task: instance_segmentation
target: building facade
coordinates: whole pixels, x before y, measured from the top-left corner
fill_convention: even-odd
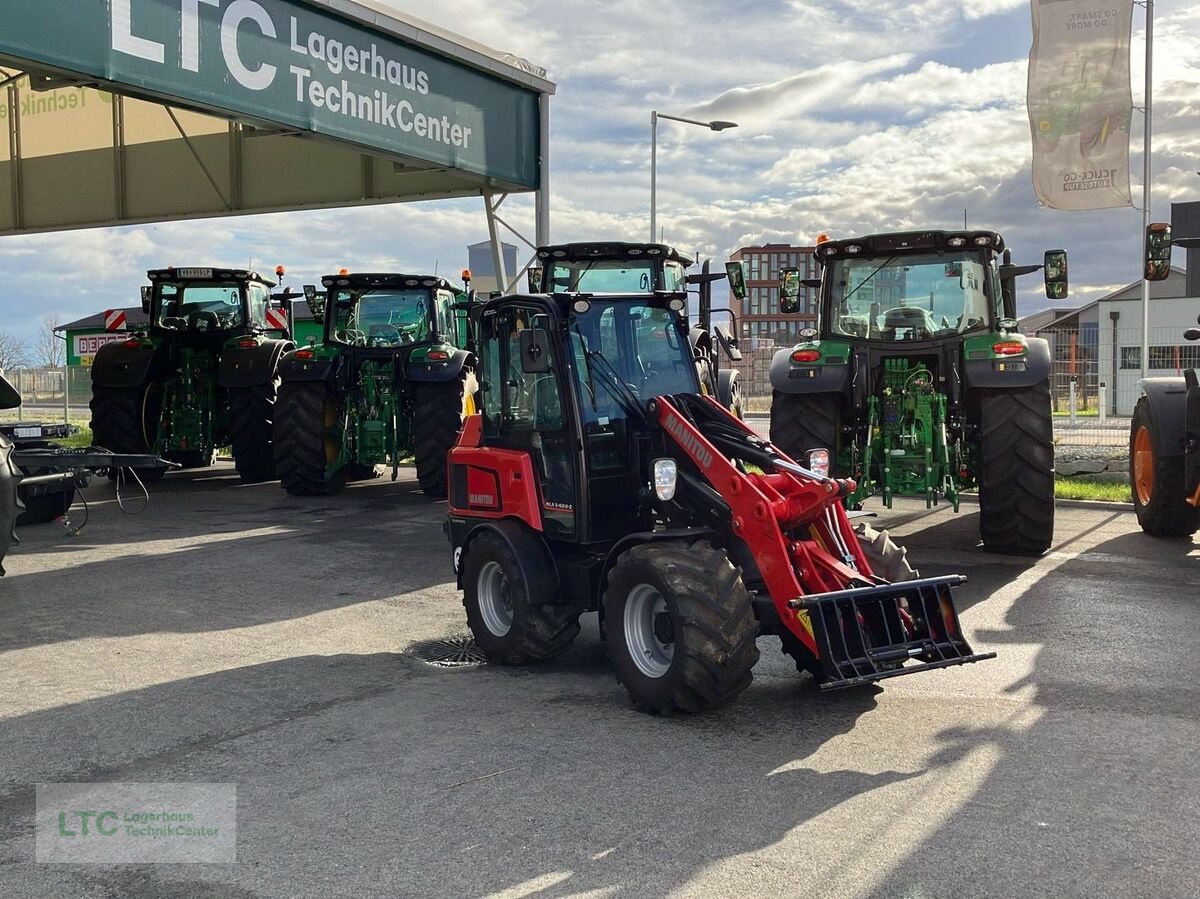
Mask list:
[[[730,295],[730,306],[737,316],[742,346],[748,348],[784,346],[797,342],[799,330],[808,327],[816,327],[818,290],[802,286],[800,311],[793,314],[783,314],[779,308],[779,273],[782,268],[796,267],[802,279],[820,277],[813,246],[793,246],[786,244],[766,244],[761,246],[741,247],[730,259],[742,263],[746,278],[747,296],[744,302]]]

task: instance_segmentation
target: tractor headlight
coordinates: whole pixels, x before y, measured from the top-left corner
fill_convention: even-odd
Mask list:
[[[659,501],[670,501],[675,496],[677,476],[677,465],[675,459],[661,458],[653,461],[653,477],[655,492]]]
[[[830,458],[829,451],[823,448],[819,448],[808,451],[805,468],[822,477],[829,477],[830,465]]]

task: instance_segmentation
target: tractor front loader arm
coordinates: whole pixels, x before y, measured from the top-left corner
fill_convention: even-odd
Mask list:
[[[995,653],[974,653],[962,633],[951,590],[966,580],[958,575],[890,583],[875,575],[841,501],[856,489],[853,481],[823,477],[797,464],[707,396],[679,395],[655,399],[650,409],[679,456],[692,464],[729,509],[729,539],[744,544],[745,556],[754,562],[781,629],[786,630],[818,662],[822,689],[846,687],[931,668],[968,663],[994,657]]]

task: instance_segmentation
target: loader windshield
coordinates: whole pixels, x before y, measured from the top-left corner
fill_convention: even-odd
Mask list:
[[[570,329],[571,343],[585,424],[601,425],[626,417],[628,402],[622,402],[619,389],[612,384],[613,377],[618,377],[632,395],[643,402],[661,395],[700,392],[695,364],[680,314],[663,305],[625,301],[592,301],[585,312],[572,314]]]
[[[177,331],[214,331],[238,328],[244,324],[242,297],[242,287],[238,282],[185,281],[174,283],[162,283],[158,286],[159,300],[156,317],[153,324],[159,327]]]
[[[661,261],[649,257],[636,259],[604,259],[576,260],[556,262],[550,274],[549,291],[615,294],[650,293],[657,290],[668,291],[682,291],[686,289],[686,279],[683,265],[673,261]],[[662,283],[656,283],[660,267]]]
[[[430,310],[432,302],[429,291],[423,289],[405,290],[389,289],[359,293],[344,291],[337,293],[337,318],[334,336],[338,339],[359,346],[382,347],[396,347],[430,339],[432,335],[430,324]]]
[[[829,277],[831,284],[829,329],[833,334],[888,342],[942,338],[987,326],[991,309],[989,271],[977,253],[961,252],[943,254],[900,255],[885,259],[845,259],[833,261]]]

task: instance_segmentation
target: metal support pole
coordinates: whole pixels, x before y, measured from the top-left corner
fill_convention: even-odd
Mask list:
[[[1144,138],[1143,163],[1143,215],[1142,228],[1143,232],[1142,259],[1142,314],[1141,367],[1143,377],[1149,377],[1149,357],[1150,283],[1145,277],[1144,265],[1148,248],[1146,234],[1151,218],[1151,159],[1152,137],[1152,71],[1153,49],[1153,0],[1145,0],[1146,20]]]
[[[497,227],[497,219],[495,211],[503,200],[506,195],[502,195],[499,201],[493,204],[493,194],[489,191],[485,191],[483,196],[493,259],[494,273],[496,280],[497,288],[502,289],[508,281],[505,269],[502,247]]]
[[[535,229],[536,241],[539,246],[547,245],[550,241],[550,95],[542,94],[539,101],[540,121],[540,159],[539,188],[536,194],[536,220]]]
[[[650,175],[650,242],[654,244],[657,240],[656,213],[656,139],[658,115],[656,111],[651,111],[651,152]]]

